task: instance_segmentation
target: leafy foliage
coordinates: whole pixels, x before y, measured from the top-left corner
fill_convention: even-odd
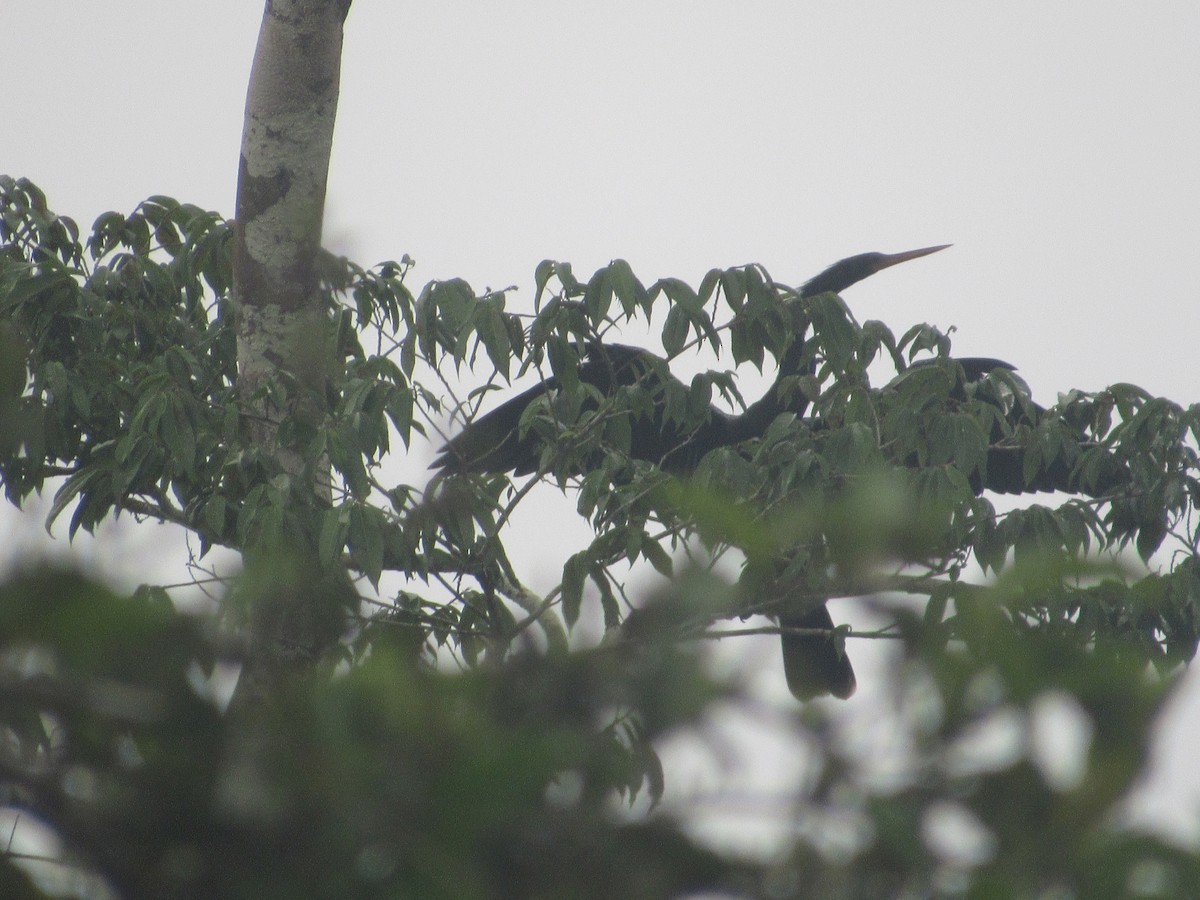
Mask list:
[[[352,604],[338,656],[276,698],[253,720],[223,713],[203,686],[216,661],[238,662],[241,645],[205,620],[178,616],[154,589],[126,599],[64,573],[32,574],[0,589],[4,729],[12,742],[0,772],[14,803],[35,812],[122,896],[666,896],[702,889],[771,896],[1126,896],[1136,881],[1145,896],[1175,896],[1196,877],[1196,857],[1112,823],[1144,760],[1146,734],[1170,692],[1168,675],[1194,655],[1200,623],[1199,406],[1183,407],[1124,384],[1094,394],[1064,393],[1048,411],[1035,406],[1024,383],[1002,366],[969,379],[936,328],[919,324],[898,337],[881,322],[858,323],[837,295],[802,298],[756,265],[708,271],[695,289],[676,277],[645,285],[622,259],[581,281],[563,261],[538,265],[532,314],[509,312],[508,296],[449,279],[409,291],[410,259],[365,269],[345,259],[320,259],[330,336],[326,418],[280,422],[279,439],[302,449],[312,479],[326,463],[337,479],[328,503],[249,442],[238,387],[228,222],[163,196],[99,218],[86,238],[26,180],[0,179],[1,479],[12,503],[53,487],[52,518],[69,513],[69,535],[121,513],[182,524],[209,546],[278,551],[296,533],[316,535],[319,565],[361,575],[377,592]],[[663,797],[656,740],[701,725],[722,690],[705,680],[690,649],[732,618],[794,611],[846,595],[909,600],[889,610],[899,651],[895,707],[910,750],[898,781],[881,790],[816,706],[794,723],[823,763],[797,799],[794,851],[780,863],[731,859],[700,847],[668,818],[633,821],[614,815],[610,795]],[[756,439],[709,454],[686,481],[631,455],[630,421],[654,404],[683,433],[702,422],[712,401],[743,408],[736,370],[701,370],[687,384],[649,376],[605,394],[577,377],[581,355],[618,329],[666,308],[658,341],[667,360],[704,349],[764,369],[810,327],[805,372],[782,387],[811,398],[809,417],[781,416]],[[559,387],[513,425],[540,440],[538,472],[525,484],[497,475],[441,475],[428,485],[390,484],[383,467],[392,451],[486,406],[497,380],[553,374]],[[523,584],[506,551],[507,524],[541,481],[572,491],[594,537],[561,560],[562,581],[540,597]],[[1066,704],[1092,729],[1077,779],[1065,784],[1025,746],[985,765],[961,764],[972,734],[999,719],[1027,738],[1047,703]],[[1079,495],[1002,511],[981,490],[1002,468],[1014,493],[1068,481]],[[272,591],[334,591],[321,579],[277,583],[252,570],[230,599],[269,608]],[[568,651],[564,632],[597,610],[607,637],[600,647]],[[672,580],[662,597],[641,599],[629,567],[645,563]],[[938,842],[938,821],[968,821],[976,843]],[[490,380],[458,401],[459,377],[479,368]],[[711,573],[722,556],[742,566],[735,585]],[[827,822],[852,822],[849,839],[831,847]],[[286,396],[296,374],[283,371],[270,389]]]
[[[641,772],[630,768],[629,741],[641,744],[675,725],[688,706],[658,703],[658,679],[696,685],[698,676],[687,655],[610,653],[548,659],[519,658],[499,672],[446,675],[419,670],[409,641],[375,642],[372,654],[340,678],[316,671],[247,716],[223,715],[207,687],[215,662],[237,658],[201,621],[178,615],[148,592],[126,599],[72,574],[46,570],[0,587],[0,675],[4,680],[2,721],[11,751],[0,764],[12,801],[52,822],[77,860],[103,874],[109,888],[126,897],[212,897],[383,896],[481,898],[500,896],[660,896],[734,877],[736,869],[678,835],[667,822],[639,823],[614,817],[604,801],[613,785],[641,786]],[[596,729],[616,704],[626,711],[621,721]]]

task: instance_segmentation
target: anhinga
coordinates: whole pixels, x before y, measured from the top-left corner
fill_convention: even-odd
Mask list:
[[[665,393],[664,379],[671,379],[680,390],[685,388],[668,373],[665,362],[644,349],[618,344],[590,345],[579,370],[579,380],[607,397],[620,388],[639,384],[659,403],[630,422],[630,457],[655,463],[666,471],[687,475],[707,452],[761,436],[780,413],[804,416],[809,401],[800,390],[784,391],[784,380],[812,369],[814,355],[805,353],[804,334],[798,334],[782,356],[775,381],[765,395],[736,416],[710,405],[707,417],[699,426],[687,431],[668,418],[661,399]],[[527,474],[537,471],[543,444],[532,429],[520,434],[520,418],[531,403],[558,388],[558,380],[552,376],[475,420],[445,445],[433,466],[446,471]],[[855,691],[856,681],[849,658],[836,647],[830,635],[834,626],[825,605],[797,614],[782,613],[778,618],[782,628],[818,631],[822,634],[784,633],[781,638],[786,678],[791,693],[803,700],[826,694],[845,699]],[[1000,445],[1001,434],[993,433],[985,480],[976,472],[972,485],[978,493],[986,488],[1004,493],[1078,489],[1069,466],[1061,461],[1041,473],[1032,483],[1026,483],[1021,448]],[[798,293],[802,299],[828,292],[838,293],[884,268],[945,249],[947,244],[893,254],[865,253],[841,260],[805,283]],[[964,384],[975,383],[997,368],[1011,371],[1014,367],[997,359],[954,359],[962,372],[962,382],[952,388],[965,399]],[[1043,410],[1029,403],[1024,411],[1007,412],[1009,420],[1039,416]],[[1121,478],[1116,472],[1101,489],[1106,490]]]
[[[650,461],[681,475],[693,469],[707,452],[759,436],[781,412],[803,415],[809,403],[801,391],[791,391],[785,400],[781,388],[784,379],[801,374],[804,363],[804,334],[800,334],[781,358],[777,378],[763,397],[735,416],[711,405],[706,421],[689,433],[682,433],[660,407],[631,423],[631,457]],[[559,386],[552,376],[472,422],[446,445],[433,466],[449,472],[477,472],[527,474],[536,471],[541,454],[539,441],[533,433],[520,434],[519,423],[529,404]],[[855,691],[856,681],[850,661],[827,636],[786,634],[781,637],[788,689],[804,700],[827,693],[845,699]],[[640,383],[653,398],[663,396],[662,385],[653,382],[665,368],[646,350],[619,344],[591,346],[579,372],[580,380],[607,395],[619,387]],[[828,292],[837,293],[888,267],[939,251],[950,245],[939,245],[894,254],[864,253],[839,261],[805,283],[798,292],[802,299]],[[831,632],[834,626],[825,605],[801,614],[779,616],[781,627]]]
[[[685,473],[693,469],[706,452],[759,436],[774,418],[787,411],[802,416],[809,404],[802,392],[792,391],[786,401],[779,390],[785,378],[802,373],[805,341],[798,334],[780,361],[777,378],[765,395],[737,416],[711,405],[706,421],[694,430],[683,432],[657,406],[632,424],[630,457],[656,463],[669,472]],[[537,470],[542,448],[535,434],[520,435],[519,423],[526,408],[535,400],[558,388],[558,380],[552,376],[475,420],[444,446],[432,466],[450,472],[473,472],[529,474]],[[663,361],[644,349],[616,343],[591,344],[579,371],[580,381],[607,395],[619,387],[640,384],[654,398],[664,395],[660,372],[667,372]],[[866,253],[841,260],[805,283],[799,290],[800,298],[810,298],[826,292],[838,293],[884,268],[945,249],[947,244],[894,254]]]

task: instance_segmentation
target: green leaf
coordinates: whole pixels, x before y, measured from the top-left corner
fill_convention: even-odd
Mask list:
[[[476,329],[490,360],[497,371],[506,381],[510,380],[511,346],[509,342],[509,333],[500,310],[493,304],[480,304],[476,311]]]
[[[1024,484],[1028,485],[1033,483],[1042,469],[1041,449],[1038,443],[1030,443],[1025,447],[1022,462],[1022,476]]]
[[[657,572],[666,577],[670,578],[673,574],[673,565],[670,557],[658,541],[642,532],[640,547],[642,553],[650,562]]]
[[[894,364],[899,367],[902,359],[900,355],[895,337],[889,328],[883,323],[877,320],[868,320],[862,324],[862,340],[863,344],[860,362],[864,367],[871,362],[880,346],[886,348]]]
[[[562,262],[557,262],[554,267],[554,274],[559,280],[567,297],[577,297],[585,291],[583,287],[573,274],[573,269],[570,263]]]
[[[589,562],[585,553],[578,553],[569,557],[563,568],[561,591],[563,616],[568,628],[573,628],[579,617],[581,608],[583,587],[587,575]]]
[[[735,313],[741,310],[746,297],[745,271],[740,269],[728,269],[721,272],[719,278],[727,304]]]
[[[609,580],[605,571],[601,566],[594,566],[591,572],[591,579],[597,587],[599,592],[605,630],[608,631],[619,626],[621,621],[620,610]]]
[[[617,415],[607,417],[604,423],[604,438],[607,446],[624,454],[628,454],[631,450],[632,440],[632,424],[630,415]]]
[[[164,415],[160,421],[160,435],[170,454],[171,469],[175,474],[187,475],[193,473],[195,466],[196,436],[184,410],[174,405],[169,416]]]
[[[352,547],[356,563],[371,583],[373,587],[377,588],[382,573],[384,549],[382,513],[377,509],[357,505],[351,508],[349,519],[348,542]],[[323,532],[326,524],[323,520],[322,528]]]
[[[411,435],[413,429],[414,399],[412,391],[406,386],[399,386],[389,392],[386,407],[387,414],[405,446],[409,446]]]
[[[569,393],[577,390],[579,383],[579,373],[580,359],[574,348],[568,341],[556,337],[547,343],[546,348],[552,372],[562,385],[563,389]]]
[[[349,530],[350,518],[350,510],[344,505],[323,511],[318,550],[319,558],[324,567],[330,567],[339,562],[344,548]]]
[[[504,314],[502,320],[508,335],[508,343],[513,356],[519,360],[525,357],[525,344],[526,336],[520,320],[516,315]]]
[[[99,468],[88,467],[70,476],[57,491],[46,518],[44,526],[48,534],[51,530],[54,523],[68,505],[78,496],[87,490],[89,484],[104,473]]]
[[[988,437],[974,416],[956,413],[937,417],[934,421],[930,431],[930,446],[931,460],[936,464],[950,462],[965,474],[970,475],[983,465],[987,455]]]
[[[744,281],[748,307],[757,311],[775,311],[779,305],[779,297],[764,269],[756,265],[744,266]]]
[[[931,594],[923,616],[925,627],[930,628],[938,626],[943,622],[948,605],[953,589],[951,585],[939,585]]]
[[[675,356],[682,350],[686,342],[690,325],[687,311],[681,306],[675,305],[670,308],[664,324],[662,335],[662,345],[668,356]]]
[[[594,327],[598,327],[606,318],[613,296],[613,287],[609,279],[609,272],[608,268],[602,268],[595,273],[588,283],[584,296],[584,304],[590,321]]]
[[[225,536],[225,530],[227,507],[226,499],[218,494],[213,496],[204,504],[203,515],[203,523],[216,541]]]
[[[717,287],[721,284],[722,270],[714,268],[709,270],[702,279],[698,292],[699,299],[702,305],[706,305],[712,299]]]
[[[938,357],[948,356],[950,351],[950,342],[947,336],[929,324],[921,324],[912,327],[903,335],[898,344],[898,350],[902,351],[905,347],[909,347],[908,358],[911,362],[920,351],[932,351]]]
[[[826,293],[813,298],[810,302],[810,314],[815,334],[828,359],[836,371],[843,371],[856,353],[859,343],[860,330],[854,321],[845,303],[836,295]]]
[[[534,308],[535,313],[541,310],[541,299],[550,278],[555,272],[556,262],[547,259],[540,262],[535,269],[535,285]]]
[[[736,364],[751,362],[761,371],[765,356],[764,342],[755,339],[756,323],[744,318],[735,318],[730,328],[730,337],[733,359]]]
[[[13,283],[5,289],[3,296],[6,311],[14,310],[32,297],[42,294],[47,294],[65,284],[75,285],[71,279],[64,279],[62,273],[44,269],[35,269],[31,267]]]
[[[1141,525],[1136,541],[1137,550],[1142,560],[1148,562],[1161,545],[1168,532],[1164,524],[1158,523],[1149,523]]]
[[[467,323],[471,321],[474,309],[477,302],[473,291],[465,280],[457,278],[434,283],[432,297],[435,302],[439,319],[450,332],[457,332]]]
[[[639,306],[645,307],[648,301],[648,292],[634,274],[628,262],[623,259],[616,259],[610,265],[608,271],[608,279],[612,289],[621,305],[626,317],[632,317],[636,312]]]
[[[695,291],[685,282],[677,278],[664,278],[655,283],[651,289],[652,293],[662,292],[668,297],[672,304],[683,307],[686,312],[690,315],[697,313],[703,308]]]

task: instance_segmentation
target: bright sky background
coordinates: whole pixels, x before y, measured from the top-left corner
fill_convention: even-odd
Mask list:
[[[510,306],[530,307],[533,267],[544,258],[568,259],[581,274],[623,256],[646,283],[670,274],[696,284],[708,268],[760,261],[781,282],[796,284],[842,256],[954,242],[952,250],[889,271],[846,292],[859,319],[881,318],[899,333],[918,321],[955,328],[956,353],[1002,357],[1017,365],[1037,396],[1051,403],[1058,391],[1130,381],[1183,403],[1200,400],[1195,362],[1200,312],[1200,4],[1192,0],[1140,4],[888,2],[405,3],[398,0],[357,0],[348,19],[341,101],[328,200],[325,243],[365,264],[407,253],[417,260],[413,286],[434,278],[465,277],[477,288],[519,285]],[[159,0],[6,0],[0,15],[6,79],[0,131],[0,172],[30,177],[47,191],[52,207],[87,226],[101,210],[129,210],[149,194],[166,194],[232,215],[246,83],[263,5],[249,0],[164,3]],[[1144,809],[1177,832],[1200,837],[1200,778],[1192,761],[1200,735],[1200,673],[1193,673],[1159,739],[1159,768]],[[106,544],[78,548],[108,573],[140,573],[158,538],[122,525],[106,530]],[[0,512],[0,565],[45,540],[40,524]],[[859,664],[861,693],[847,708],[870,708],[870,665]],[[429,456],[419,457],[406,478],[419,479]],[[559,558],[541,568],[551,581]],[[872,652],[853,644],[856,661]]]

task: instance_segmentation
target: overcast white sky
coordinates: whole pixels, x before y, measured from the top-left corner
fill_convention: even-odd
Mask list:
[[[1184,403],[1200,399],[1194,361],[1200,315],[1200,3],[1190,0],[1141,4],[903,2],[404,3],[397,0],[356,0],[348,21],[341,103],[329,191],[326,243],[364,263],[408,253],[418,261],[414,283],[461,275],[480,288],[520,285],[513,306],[532,304],[532,269],[544,257],[570,260],[584,274],[620,255],[647,282],[672,274],[695,284],[710,267],[761,261],[780,282],[798,283],[838,258],[866,250],[894,251],[951,241],[955,248],[864,282],[846,295],[860,319],[881,318],[899,333],[919,321],[954,327],[957,353],[1001,357],[1017,365],[1038,396],[1050,402],[1059,390],[1133,382]],[[231,215],[246,82],[263,5],[249,0],[165,3],[159,0],[7,0],[0,13],[7,86],[0,104],[0,171],[30,177],[46,190],[54,207],[87,225],[104,209],[128,210],[150,194],[164,193]],[[1175,827],[1200,833],[1200,780],[1191,764],[1200,714],[1197,676],[1163,738],[1159,798],[1171,797]],[[31,532],[6,513],[0,519],[7,559],[29,547]],[[122,531],[129,566],[148,540]]]

